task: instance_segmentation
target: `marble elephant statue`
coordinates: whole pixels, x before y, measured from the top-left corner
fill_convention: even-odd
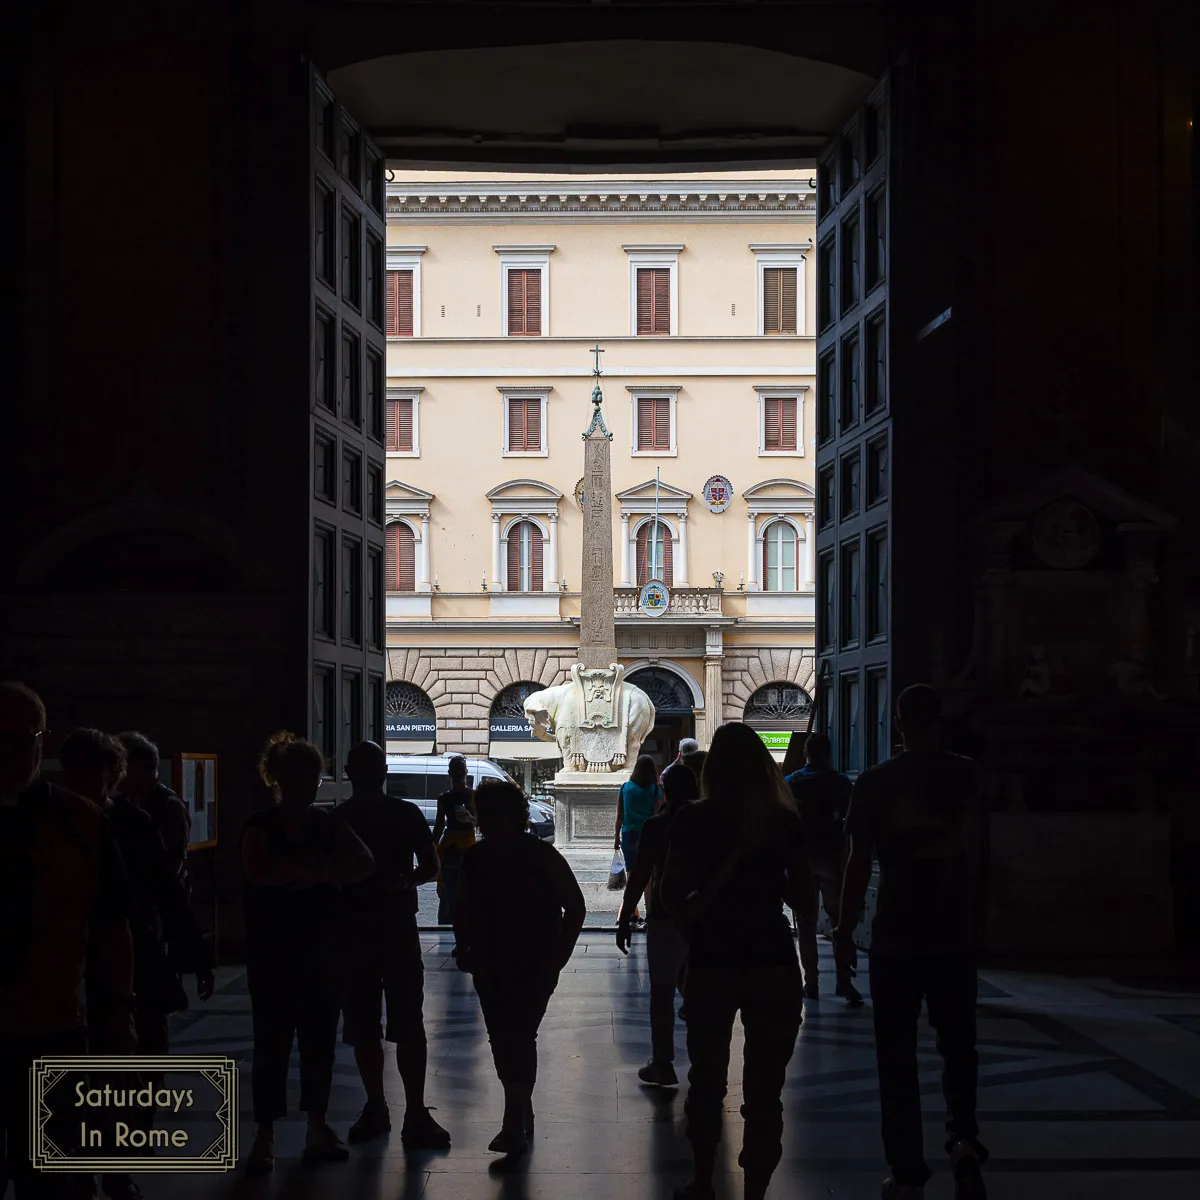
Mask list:
[[[531,694],[524,702],[524,711],[534,735],[542,740],[556,742],[564,761],[564,769],[583,771],[604,769],[602,765],[587,763],[586,759],[573,748],[579,725],[578,692],[574,682],[570,681]],[[624,753],[616,754],[606,766],[609,771],[621,770],[636,757],[642,744],[654,726],[655,710],[647,694],[635,685],[623,682],[621,693],[622,718],[626,733]]]

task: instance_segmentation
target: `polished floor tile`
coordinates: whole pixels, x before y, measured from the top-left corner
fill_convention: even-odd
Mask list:
[[[638,938],[628,959],[599,931],[585,933],[541,1027],[537,1138],[527,1159],[507,1170],[485,1148],[498,1127],[501,1099],[471,982],[454,968],[447,935],[423,934],[430,1060],[428,1100],[455,1138],[452,1152],[405,1158],[396,1135],[354,1150],[349,1164],[309,1171],[298,1166],[304,1128],[298,1116],[281,1123],[278,1133],[279,1168],[270,1179],[250,1182],[239,1176],[143,1176],[146,1200],[210,1200],[228,1194],[296,1200],[345,1195],[364,1200],[634,1200],[664,1197],[687,1176],[690,1158],[682,1120],[686,1082],[677,1092],[645,1089],[634,1074],[650,1053],[644,942]],[[1116,1200],[1193,1198],[1200,1194],[1200,996],[1119,986],[1111,982],[985,971],[980,1004],[980,1120],[993,1155],[988,1171],[992,1200]],[[870,1007],[850,1012],[831,994],[810,1005],[785,1088],[786,1126],[783,1162],[772,1186],[772,1197],[875,1199],[885,1169],[881,1154]],[[180,1016],[174,1038],[175,1052],[231,1054],[242,1066],[243,1147],[251,1134],[248,1076],[251,1047],[248,997],[240,971],[225,969],[213,1000]],[[951,1200],[954,1186],[941,1155],[939,1064],[930,1031],[922,1028],[920,1052],[927,1146],[935,1172],[926,1200]],[[722,1198],[740,1196],[736,1157],[740,1136],[740,1031],[735,1035],[718,1192]],[[339,1046],[330,1118],[343,1132],[361,1106],[361,1090],[350,1050]],[[397,1121],[403,1108],[399,1080],[389,1066],[389,1092]],[[686,1079],[686,1045],[682,1025],[676,1030],[677,1068]],[[832,961],[822,944],[826,985],[832,990]]]

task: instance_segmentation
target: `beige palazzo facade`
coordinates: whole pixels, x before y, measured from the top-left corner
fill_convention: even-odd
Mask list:
[[[557,767],[555,746],[533,741],[519,714],[524,694],[564,680],[576,656],[580,613],[583,445],[598,345],[606,423],[612,434],[614,603],[620,659],[654,701],[660,718],[645,748],[664,762],[684,735],[706,743],[722,720],[750,719],[773,745],[805,722],[814,682],[815,303],[818,283],[813,182],[808,171],[777,171],[625,177],[393,171],[387,184],[387,464],[382,505],[387,535],[388,748],[392,753],[460,752],[499,759],[535,787]],[[639,587],[653,577],[668,584],[667,613],[650,617],[639,611]]]

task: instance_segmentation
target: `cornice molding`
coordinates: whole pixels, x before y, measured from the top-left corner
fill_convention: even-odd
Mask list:
[[[386,210],[389,221],[404,222],[537,218],[542,219],[596,219],[611,215],[626,218],[688,218],[695,219],[800,216],[815,217],[815,190],[805,182],[785,183],[764,180],[700,181],[664,185],[661,181],[616,180],[597,187],[564,186],[561,182],[431,184],[388,183]]]

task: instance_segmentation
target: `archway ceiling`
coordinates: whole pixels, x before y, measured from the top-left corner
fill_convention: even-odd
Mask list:
[[[696,165],[811,160],[872,86],[874,77],[853,69],[752,46],[713,43],[623,40],[427,51],[369,59],[329,72],[330,84],[393,161],[419,162],[432,167],[467,163],[570,166]]]

